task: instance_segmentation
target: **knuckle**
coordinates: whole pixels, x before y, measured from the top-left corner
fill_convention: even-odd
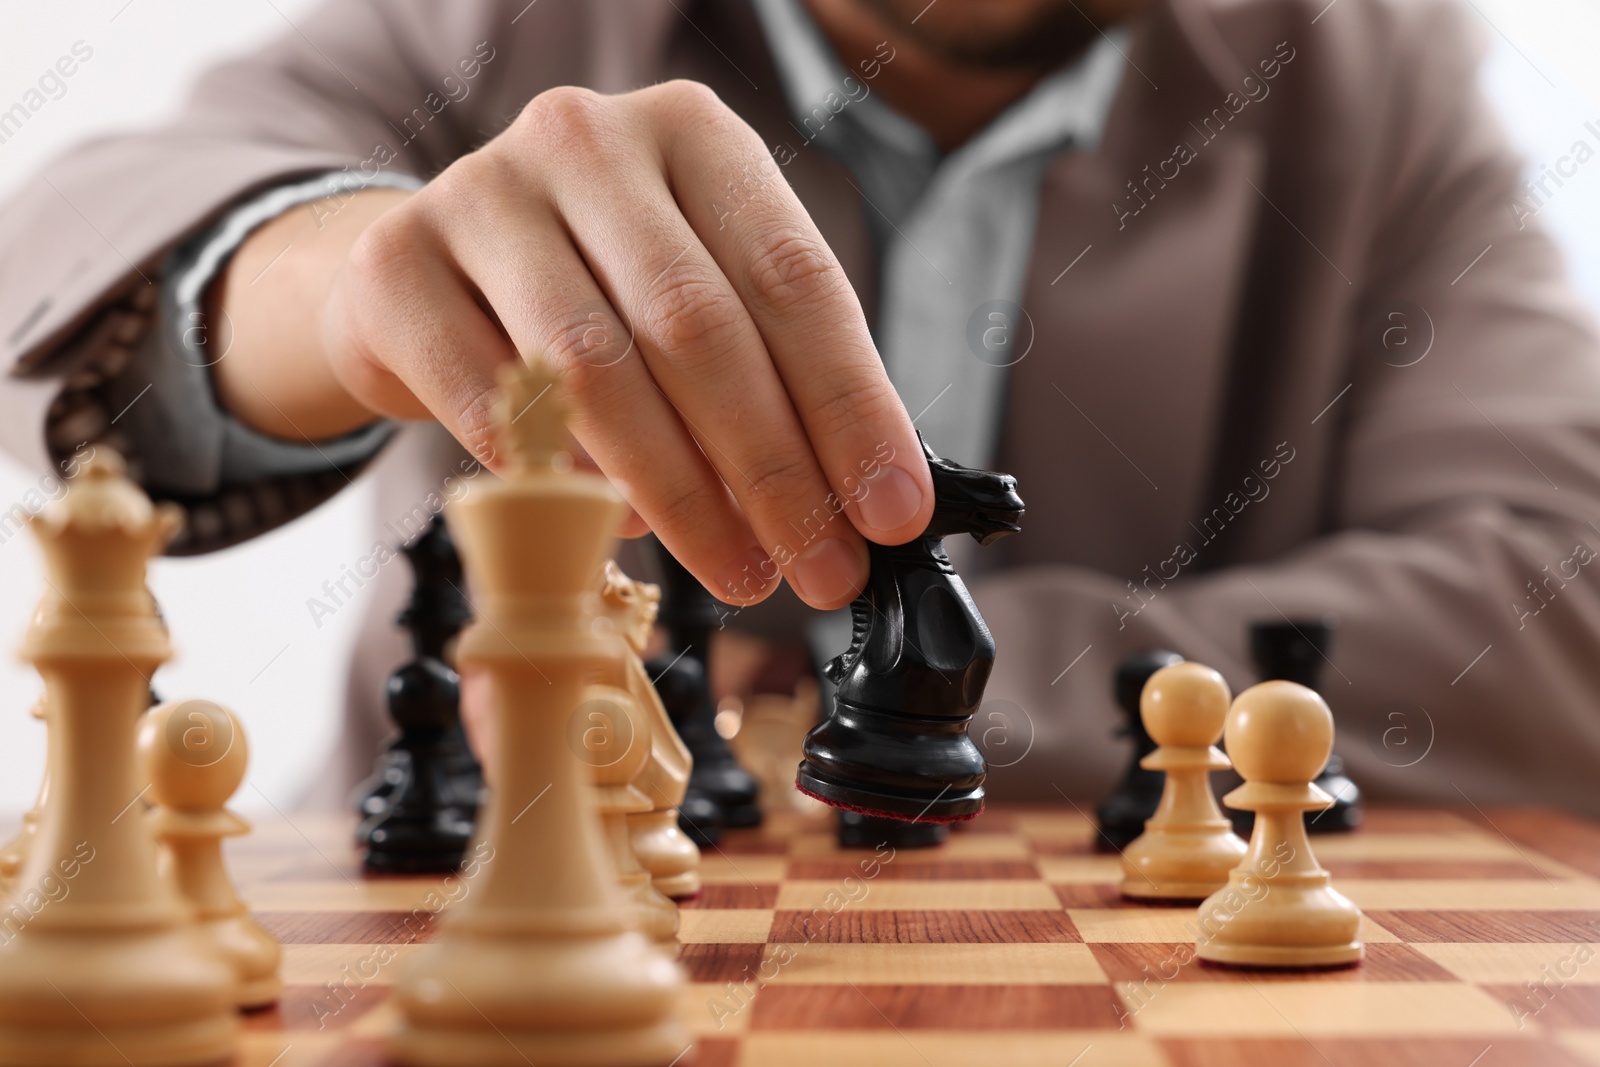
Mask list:
[[[864,427],[888,425],[897,415],[898,398],[891,387],[880,381],[851,380],[850,376],[840,375],[827,392],[809,400],[804,420],[813,438],[824,439],[852,436],[861,433]]]
[[[715,91],[703,83],[688,79],[674,79],[662,83],[651,90],[654,95],[672,109],[687,115],[702,115],[708,112],[724,110],[725,106]]]
[[[608,124],[608,105],[605,97],[591,90],[574,86],[560,86],[541,93],[530,100],[524,107],[516,123],[519,132],[541,144],[580,145],[595,143]]]
[[[743,311],[734,299],[712,280],[690,272],[682,272],[667,280],[653,297],[650,315],[653,336],[663,353],[676,361],[687,360],[729,336],[739,323]]]
[[[704,486],[694,483],[674,480],[658,488],[658,498],[652,501],[647,521],[653,530],[680,531],[695,537],[703,536],[708,515],[716,514]]]
[[[508,199],[521,184],[513,160],[496,144],[492,143],[458,158],[429,183],[426,203],[440,217],[446,221],[460,217],[463,212],[472,212]]]
[[[373,222],[353,242],[341,270],[345,297],[339,304],[342,332],[362,348],[361,356],[369,362],[379,363],[377,349],[393,338],[414,293],[422,263],[431,252],[431,242],[413,209],[408,204],[390,211]]]
[[[498,388],[491,385],[477,392],[469,398],[458,413],[456,420],[456,437],[466,450],[481,462],[488,464],[492,462],[496,454],[496,439],[494,407],[499,394]]]
[[[564,390],[577,413],[593,413],[617,409],[624,397],[629,376],[618,373],[613,366],[590,363],[588,351],[578,329],[564,330],[544,351],[561,371]]]
[[[860,426],[873,424],[872,414],[877,405],[865,400],[852,389],[842,388],[811,399],[804,420],[810,432],[820,438],[832,438],[854,431],[859,431]]]
[[[589,368],[605,368],[620,362],[633,352],[634,339],[631,333],[612,311],[596,301],[576,305],[560,320],[552,324],[544,340],[543,351],[565,371],[576,372]]]
[[[773,450],[763,454],[759,460],[745,469],[745,475],[748,479],[745,485],[754,501],[759,504],[779,505],[787,503],[802,504],[806,490],[815,484],[814,469],[809,457],[781,450]]]
[[[351,246],[345,266],[350,282],[358,286],[362,294],[396,300],[409,283],[418,262],[426,253],[428,242],[417,213],[402,205],[382,215],[366,227]]]
[[[780,313],[815,303],[819,299],[841,294],[847,286],[842,270],[827,249],[814,240],[799,234],[790,234],[777,240],[755,257],[749,278],[757,297]]]

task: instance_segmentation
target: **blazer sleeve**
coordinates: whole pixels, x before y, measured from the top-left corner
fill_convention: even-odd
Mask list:
[[[160,129],[100,138],[75,147],[32,176],[0,211],[0,364],[9,372],[0,387],[0,446],[34,470],[69,469],[75,448],[98,441],[129,449],[107,412],[126,398],[122,373],[160,343],[163,269],[172,250],[260,191],[307,175],[348,170],[352,177],[429,178],[471,147],[482,128],[503,125],[480,113],[492,96],[484,84],[496,79],[490,3],[437,4],[421,0],[333,0],[256,52],[203,73],[176,119]],[[232,500],[190,500],[190,524],[175,548],[183,552],[231,543],[306,510],[348,482],[346,466],[300,477],[269,479]]]
[[[1324,533],[1282,557],[1214,570],[1171,584],[1143,608],[1137,629],[1118,630],[1105,608],[1124,599],[1121,580],[1075,567],[1040,567],[981,579],[973,589],[1001,644],[1002,666],[989,687],[1036,753],[999,775],[1019,792],[1058,799],[1057,790],[1093,799],[1121,776],[1123,755],[1104,740],[1115,721],[1106,678],[1117,657],[1158,642],[1219,667],[1236,688],[1255,682],[1245,645],[1248,624],[1263,619],[1333,616],[1339,625],[1322,679],[1340,733],[1336,746],[1356,782],[1374,796],[1472,805],[1546,803],[1600,816],[1594,776],[1600,760],[1600,348],[1592,318],[1567,281],[1559,252],[1540,227],[1520,166],[1478,86],[1471,28],[1455,10],[1417,4],[1396,67],[1404,72],[1396,96],[1370,117],[1383,122],[1364,302],[1408,299],[1424,312],[1411,325],[1413,346],[1378,362],[1351,340],[1350,378]]]

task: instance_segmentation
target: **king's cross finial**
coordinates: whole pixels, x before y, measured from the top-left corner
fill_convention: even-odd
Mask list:
[[[525,470],[549,468],[560,455],[567,454],[567,422],[569,411],[561,385],[561,375],[542,357],[534,356],[525,363],[520,361],[506,365],[500,372],[499,381],[501,393],[496,409],[496,421],[503,446],[509,454],[509,468]]]

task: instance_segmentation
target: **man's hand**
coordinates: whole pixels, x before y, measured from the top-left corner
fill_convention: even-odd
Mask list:
[[[563,87],[535,97],[508,130],[413,194],[377,189],[290,212],[252,234],[214,292],[212,306],[231,327],[231,346],[214,370],[219,395],[236,416],[267,433],[298,440],[338,434],[381,416],[436,419],[491,467],[490,420],[496,367],[523,354],[543,353],[562,369],[574,408],[573,434],[644,521],[705,585],[733,603],[754,603],[774,590],[779,571],[814,608],[840,607],[859,592],[868,570],[863,536],[892,545],[921,533],[934,507],[930,477],[909,418],[882,369],[857,299],[845,275],[756,134],[702,85],[679,80],[617,97]]]

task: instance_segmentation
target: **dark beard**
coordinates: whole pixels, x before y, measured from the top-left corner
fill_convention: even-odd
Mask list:
[[[1101,32],[1102,27],[1071,0],[1061,0],[1041,12],[1037,18],[1006,37],[987,39],[973,37],[951,38],[928,32],[924,26],[911,20],[896,0],[861,0],[891,26],[904,33],[939,58],[953,65],[989,71],[1040,70],[1054,69],[1079,56]]]

